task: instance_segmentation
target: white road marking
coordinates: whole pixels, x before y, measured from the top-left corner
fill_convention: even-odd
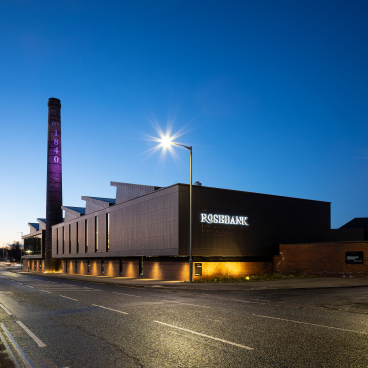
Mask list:
[[[271,302],[268,300],[256,299],[252,299],[250,300],[262,301],[267,302]]]
[[[192,306],[206,308],[211,309],[211,307],[199,305],[187,303],[180,302],[174,301],[170,301],[168,302],[174,303],[187,305]]]
[[[214,337],[197,332],[189,330],[175,326],[158,321],[153,321],[156,323],[157,323],[170,327],[175,328],[180,330],[198,335],[204,337],[212,339],[218,341],[228,344],[232,345],[245,349],[249,350],[253,350],[253,348],[243,345],[232,342],[222,339]]]
[[[17,361],[12,351],[6,341],[3,335],[0,332],[0,338],[3,344],[8,352],[9,356],[10,355],[13,362],[16,366],[18,368],[20,368],[20,366]]]
[[[262,315],[252,314],[255,316],[265,318],[274,319],[288,322],[292,322],[296,323],[309,325],[314,326],[327,328],[331,329],[344,331],[351,332],[355,333],[368,335],[368,332],[363,332],[357,331],[341,328],[333,327],[324,325],[316,324],[305,322],[298,321],[285,319],[274,317],[266,316]]]
[[[76,301],[79,301],[77,299],[71,298],[66,296],[60,295],[59,296],[61,297]]]
[[[25,331],[38,345],[40,347],[46,347],[46,345],[34,334],[20,321],[16,321]]]
[[[126,312],[120,311],[113,309],[98,305],[92,304],[94,306],[109,310],[124,314],[129,314]]]
[[[253,301],[241,300],[233,299],[229,299],[233,301],[248,303],[257,304],[266,304],[264,303],[257,302]]]
[[[26,285],[28,287],[33,288],[35,288],[29,285]]]
[[[9,315],[13,315],[12,314],[6,307],[1,304],[0,303],[0,307]]]
[[[10,340],[13,346],[21,358],[25,366],[25,367],[29,368],[33,368],[33,367],[27,357],[19,346],[16,342],[14,338],[6,328],[4,324],[1,324],[1,326],[7,336]],[[10,348],[9,349],[7,348],[9,352],[10,355],[14,357],[14,361],[19,368],[20,368],[16,359]],[[2,338],[4,337],[1,334],[1,339],[2,339],[5,346],[7,346],[6,340]]]
[[[140,296],[130,294],[118,293],[119,292],[114,292],[112,293],[123,295],[137,297],[142,297]]]
[[[50,291],[46,291],[46,290],[39,289],[40,291],[48,293],[52,293]]]

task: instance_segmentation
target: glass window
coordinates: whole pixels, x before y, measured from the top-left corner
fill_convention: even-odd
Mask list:
[[[99,251],[98,250],[98,218],[96,215],[95,220],[95,252]]]
[[[30,255],[41,254],[42,239],[42,235],[40,234],[36,235],[34,235],[24,239],[24,252],[26,255]]]
[[[89,252],[88,251],[88,221],[86,218],[85,223],[85,253]]]
[[[76,222],[76,239],[77,249],[77,253],[79,253],[79,224],[80,223]]]
[[[110,213],[106,213],[106,252],[109,252],[110,248],[110,235],[109,237],[110,229]]]

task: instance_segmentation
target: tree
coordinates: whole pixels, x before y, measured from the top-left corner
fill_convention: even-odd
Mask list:
[[[8,257],[9,259],[13,259],[18,262],[19,261],[21,260],[21,245],[19,241],[13,241],[13,243],[11,245],[11,249],[8,253]]]

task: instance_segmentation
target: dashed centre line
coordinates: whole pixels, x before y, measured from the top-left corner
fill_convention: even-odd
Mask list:
[[[141,297],[141,296],[129,294],[121,293],[117,292],[113,292],[114,294],[118,294],[123,295],[135,297]]]
[[[264,305],[265,303],[256,302],[254,301],[241,300],[235,299],[230,299],[230,300],[238,302],[249,303],[256,304],[260,304]]]
[[[293,320],[286,319],[268,316],[253,314],[251,315],[263,318],[266,318],[290,322],[301,324],[309,325],[313,326],[326,328],[331,329],[344,331],[356,333],[361,334],[368,335],[368,332],[363,332],[357,331],[341,328],[323,325],[304,322]]]
[[[157,323],[173,328],[177,329],[194,334],[199,336],[208,338],[228,344],[232,345],[248,350],[254,350],[254,348],[232,342],[222,339],[204,334],[194,331],[182,328],[165,323],[158,321],[152,321],[156,323]]]
[[[66,296],[60,295],[58,296],[69,299],[75,301],[79,301],[77,299],[71,298]]]
[[[106,307],[98,305],[92,304],[94,306],[109,310],[120,313],[125,314],[129,314],[126,312],[120,311]]]
[[[34,334],[20,321],[17,321],[18,325],[23,328],[28,335],[37,343],[39,347],[46,347],[46,345]]]

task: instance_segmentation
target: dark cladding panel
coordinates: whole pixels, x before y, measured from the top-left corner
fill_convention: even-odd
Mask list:
[[[222,256],[226,255],[233,256],[271,256],[278,253],[278,244],[285,243],[309,242],[318,241],[328,241],[330,218],[330,203],[324,202],[276,196],[203,187],[193,186],[193,255]],[[180,202],[179,215],[180,220],[179,229],[179,255],[189,255],[189,185],[179,185]],[[201,213],[210,214],[219,214],[233,216],[241,216],[248,217],[247,222],[250,226],[243,226],[231,224],[207,223],[201,223]]]
[[[76,226],[77,222],[73,222],[75,223],[71,223],[71,254],[73,254],[77,253],[77,242],[76,235],[77,235]]]
[[[99,248],[98,251],[101,252],[105,252],[106,250],[106,214],[104,213],[105,214],[98,215],[98,244]]]
[[[52,253],[55,254],[56,254],[57,248],[57,230],[56,228],[52,228]]]
[[[95,252],[95,217],[93,216],[88,218],[87,223],[88,244],[88,253],[90,253],[94,254]]]

